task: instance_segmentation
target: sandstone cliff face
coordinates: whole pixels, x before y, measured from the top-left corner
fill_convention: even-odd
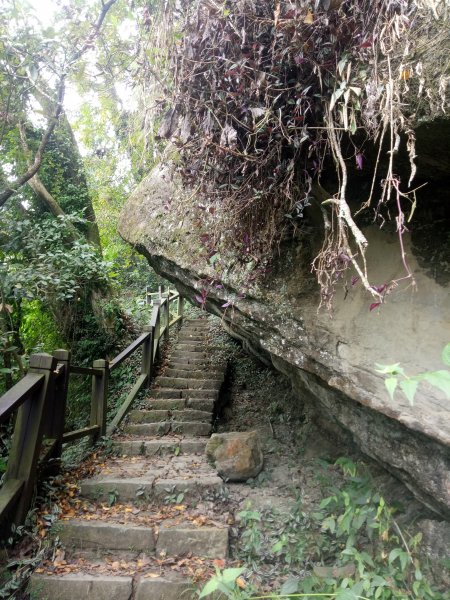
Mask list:
[[[220,276],[222,287],[205,283],[218,277],[213,267],[200,258],[202,251],[199,239],[203,225],[189,208],[193,196],[192,191],[184,189],[172,165],[155,168],[129,198],[122,215],[119,229],[122,236],[146,256],[154,269],[171,282],[193,303],[200,290],[207,288],[205,309],[224,318],[224,324],[246,347],[289,377],[298,396],[321,426],[351,438],[364,453],[381,463],[398,477],[426,504],[446,517],[450,517],[450,415],[448,402],[435,388],[420,386],[413,408],[400,393],[391,401],[385,389],[383,378],[375,372],[375,364],[401,362],[408,374],[441,368],[440,351],[450,340],[448,265],[439,258],[440,266],[437,270],[424,255],[424,243],[417,250],[406,236],[408,259],[417,281],[417,291],[401,286],[379,310],[369,311],[370,300],[365,292],[356,286],[346,294],[342,290],[338,292],[332,317],[326,312],[318,312],[318,295],[301,240],[293,240],[283,246],[272,270],[260,284],[252,284],[243,289],[243,282],[253,264],[241,265],[234,256],[222,257],[225,268]],[[382,283],[401,276],[402,268],[395,232],[382,231],[372,226],[364,230],[369,240],[368,263],[372,280]]]

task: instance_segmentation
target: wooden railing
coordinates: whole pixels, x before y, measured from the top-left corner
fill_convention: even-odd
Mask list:
[[[183,318],[183,298],[175,291],[164,292],[161,288],[159,292],[152,294],[147,292],[146,301],[153,306],[150,324],[138,338],[112,360],[94,360],[92,368],[70,365],[70,352],[58,349],[53,356],[46,354],[35,354],[31,356],[28,374],[0,398],[0,424],[7,422],[12,415],[16,414],[13,436],[6,469],[0,493],[0,523],[2,531],[8,523],[22,524],[32,503],[34,492],[40,473],[58,470],[63,444],[87,437],[92,444],[101,436],[110,435],[123,419],[140,390],[150,383],[154,363],[162,338],[168,339],[170,328]],[[75,431],[65,432],[65,421],[68,385],[70,375],[92,376],[90,420],[89,426]],[[141,373],[111,422],[107,424],[109,374],[142,346]]]

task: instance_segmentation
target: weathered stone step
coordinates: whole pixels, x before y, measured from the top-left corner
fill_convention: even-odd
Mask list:
[[[175,348],[175,351],[179,351],[200,352],[205,352],[205,346],[204,342],[192,341],[186,341],[182,342],[178,342]]]
[[[165,521],[160,525],[156,546],[156,551],[157,555],[178,556],[192,553],[195,556],[207,558],[226,558],[228,554],[228,527],[206,526],[198,527],[188,522],[181,524]]]
[[[140,499],[160,501],[170,495],[185,493],[184,501],[188,500],[207,492],[219,490],[223,485],[222,479],[216,475],[198,474],[189,478],[174,477],[157,479],[151,476],[130,478],[112,477],[104,476],[81,481],[81,492],[82,496],[100,501],[108,501],[113,493],[116,501],[123,502],[136,502]]]
[[[221,386],[224,380],[211,378],[197,379],[157,376],[154,383],[161,388],[182,389],[214,389],[218,390]]]
[[[215,400],[206,398],[189,398],[187,401],[187,406],[194,409],[202,411],[208,411],[213,412],[215,404]]]
[[[209,357],[208,353],[197,351],[175,350],[170,354],[173,359],[183,358],[192,359],[201,359],[204,363]]]
[[[71,549],[76,548],[85,549],[94,548],[99,549],[124,550],[151,553],[155,551],[156,545],[156,538],[154,529],[150,527],[128,525],[128,524],[111,523],[103,521],[89,520],[90,521],[74,519],[75,520],[61,521],[57,522],[55,528],[62,543]]]
[[[205,338],[205,336],[198,332],[193,332],[191,333],[187,332],[181,333],[181,331],[178,337],[178,342],[190,341],[199,342],[204,342]]]
[[[121,550],[136,552],[155,553],[159,556],[178,556],[189,554],[203,558],[226,558],[228,553],[228,526],[219,527],[210,525],[199,527],[189,522],[181,523],[177,521],[165,521],[157,528],[107,522],[99,520],[88,520],[74,519],[66,521],[59,521],[56,526],[60,540],[69,550],[76,549]]]
[[[182,327],[181,329],[183,330],[187,328],[194,327],[204,327],[209,328],[209,327],[211,323],[209,320],[203,319],[192,319],[184,322]]]
[[[196,398],[207,398],[217,400],[218,398],[218,389],[180,389],[160,388],[149,392],[148,400],[158,399],[165,400],[195,397]]]
[[[201,370],[205,369],[220,372],[226,372],[226,365],[219,364],[212,364],[207,360],[200,359],[200,362],[195,358],[193,363],[191,359],[181,358],[175,358],[169,357],[169,368],[177,368],[184,369]]]
[[[28,591],[34,600],[129,600],[133,598],[137,600],[193,600],[199,596],[194,590],[194,585],[187,577],[172,573],[158,577],[145,578],[145,576],[138,579],[135,586],[135,593],[132,595],[133,578],[129,576],[95,575],[86,573],[73,573],[62,575],[46,575],[34,574],[31,578]],[[210,597],[216,598],[216,595]]]
[[[194,436],[210,436],[212,428],[210,423],[199,422],[175,421],[164,421],[157,423],[136,423],[125,425],[124,432],[129,435],[146,436],[162,436],[171,432],[175,434]]]
[[[157,578],[144,578],[139,581],[137,588],[135,600],[193,600],[199,596],[194,590],[194,587],[191,581],[181,576],[177,577],[173,575],[170,575]],[[53,600],[51,597],[49,600]]]
[[[184,409],[187,405],[187,400],[184,398],[162,398],[158,399],[150,398],[146,399],[145,403],[148,408],[154,410],[180,410]]]
[[[204,379],[208,377],[208,376],[213,377],[218,380],[221,379],[223,380],[224,376],[223,370],[215,369],[184,369],[179,367],[177,368],[168,368],[165,373],[165,377],[170,377],[190,379]]]
[[[83,573],[71,573],[64,575],[46,575],[34,574],[31,578],[28,590],[33,600],[104,600],[129,600],[132,596],[133,580],[131,576],[94,575]],[[170,596],[164,597],[162,587],[160,596],[152,596],[156,600],[170,600]],[[149,596],[142,595],[142,585],[141,594],[136,596],[136,600],[146,600]]]
[[[167,410],[134,410],[129,413],[129,421],[132,423],[154,423],[168,420],[179,421],[192,421],[211,422],[212,414],[210,412],[192,409],[186,409],[182,410],[175,410],[171,411]]]
[[[136,440],[121,440],[114,443],[113,448],[122,455],[131,456],[157,456],[172,455],[179,453],[184,455],[189,454],[204,454],[206,443],[206,439],[188,438],[190,437],[180,438],[161,438],[150,440],[146,439]]]
[[[171,356],[169,362],[169,366],[174,365],[174,368],[176,368],[180,365],[189,365],[194,367],[198,369],[202,368],[206,368],[211,366],[206,359],[202,358],[187,358],[179,357],[179,358]]]
[[[163,436],[167,434],[171,431],[171,421],[163,421],[158,423],[136,424],[127,424],[123,429],[125,433],[129,435],[148,436]]]

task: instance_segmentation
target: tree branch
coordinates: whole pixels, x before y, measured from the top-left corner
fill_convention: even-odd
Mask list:
[[[102,26],[104,20],[107,14],[110,9],[118,0],[110,0],[107,2],[102,1],[102,9],[98,18],[86,40],[83,45],[79,50],[75,52],[72,58],[70,59],[69,64],[70,65],[77,61],[84,53],[86,51],[92,47],[93,42],[99,33]]]
[[[51,213],[56,217],[64,217],[67,215],[60,206],[56,199],[52,196],[40,179],[37,173],[32,177],[27,182],[39,198],[44,202]],[[28,160],[30,153],[26,137],[25,126],[20,122],[19,127],[21,141],[24,153]],[[68,222],[67,225],[73,241],[80,238],[80,234],[76,228],[72,223]]]
[[[65,77],[63,74],[58,90],[58,97],[55,110],[53,116],[50,118],[49,123],[40,143],[33,162],[25,173],[14,181],[11,185],[0,193],[0,207],[4,205],[7,200],[21,187],[31,179],[37,172],[41,165],[43,155],[47,144],[52,134],[57,123],[62,110],[62,106],[65,88]]]
[[[19,177],[9,186],[0,193],[0,207],[26,183],[36,175],[41,165],[43,155],[47,144],[53,132],[62,111],[65,88],[65,82],[67,72],[62,74],[60,80],[57,92],[57,100],[53,116],[50,117],[48,125],[40,143],[33,162],[25,173]],[[102,8],[99,17],[81,48],[74,53],[68,65],[68,68],[75,62],[91,47],[101,28],[107,13],[118,0],[109,0],[106,2],[102,1]]]

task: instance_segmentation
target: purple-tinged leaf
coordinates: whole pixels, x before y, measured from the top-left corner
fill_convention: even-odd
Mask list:
[[[377,303],[372,303],[369,310],[372,311],[376,308],[381,305],[381,302],[375,302]]]
[[[232,304],[231,301],[228,301],[222,305],[222,308],[226,308],[230,306]]]
[[[385,290],[387,287],[386,283],[378,286],[371,286],[371,288],[380,294],[382,294]]]
[[[358,276],[352,276],[351,281],[351,283],[352,287],[356,285],[360,279],[360,277]]]
[[[223,289],[223,285],[219,284],[216,284],[215,287],[217,289]]]
[[[196,301],[200,304],[204,304],[204,298],[203,298],[200,296],[196,295],[195,298]]]
[[[357,153],[355,157],[356,161],[356,165],[358,170],[363,170],[363,166],[364,158],[362,153]]]

